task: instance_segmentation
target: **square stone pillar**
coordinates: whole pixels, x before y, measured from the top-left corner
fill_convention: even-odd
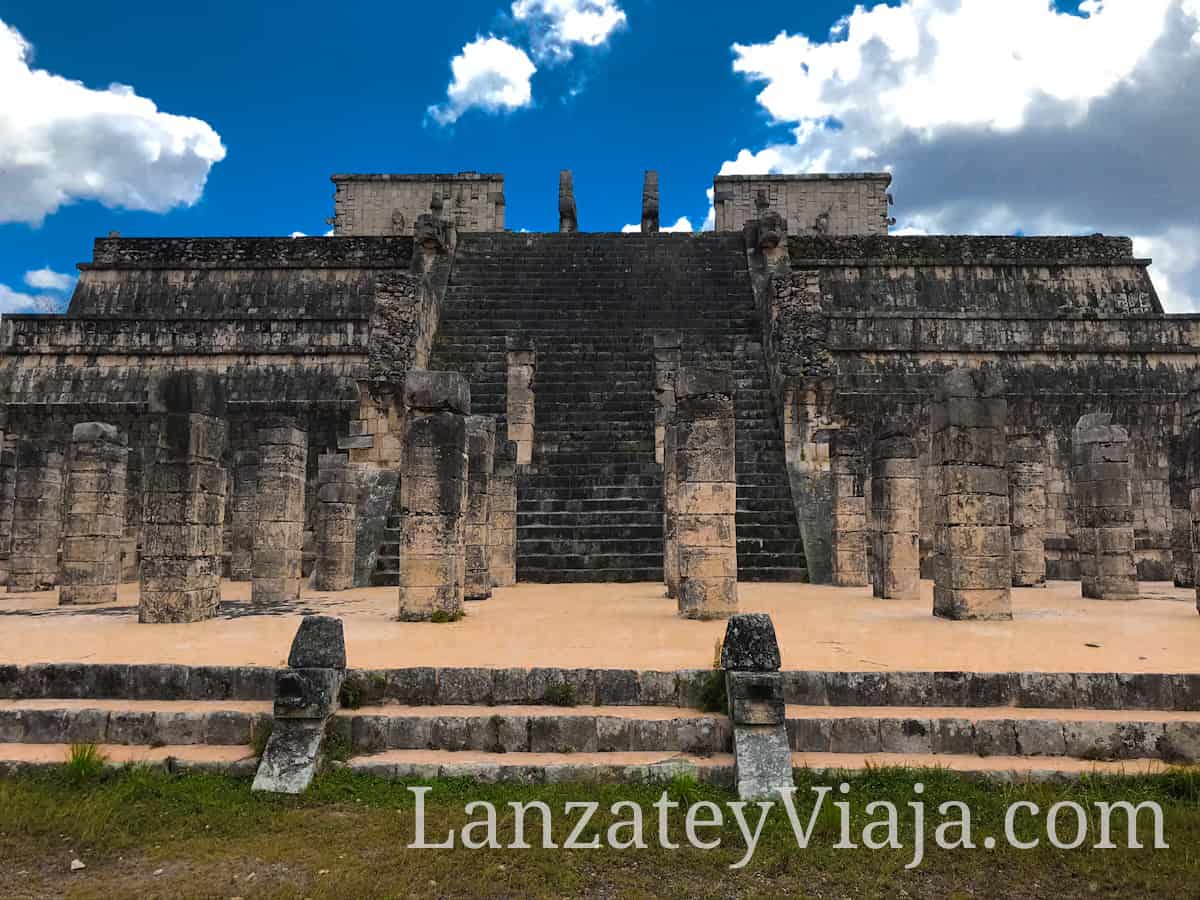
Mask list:
[[[869,584],[867,550],[868,534],[866,500],[864,489],[866,462],[861,435],[856,429],[844,428],[833,431],[830,441],[832,483],[832,546],[833,584],[841,586],[863,586]]]
[[[6,440],[5,445],[0,448],[0,589],[7,588],[9,581],[13,531],[13,517],[15,494],[16,468],[16,453]]]
[[[269,605],[298,600],[301,591],[307,467],[307,436],[293,417],[272,417],[258,429],[259,458],[256,505],[256,532],[252,563],[252,602],[256,605]]]
[[[991,370],[959,368],[948,373],[939,383],[931,410],[931,457],[936,479],[934,542],[934,615],[953,620],[1008,620],[1012,618],[1011,591],[1013,572],[1006,437],[1007,407],[1004,381]]]
[[[407,414],[402,447],[400,498],[401,528],[399,614],[400,620],[430,620],[436,616],[455,619],[463,613],[465,567],[464,533],[468,486],[467,432],[466,419],[471,404],[468,384],[459,373],[417,370],[410,372],[404,384],[403,399]]]
[[[62,506],[64,482],[64,455],[57,450],[23,444],[17,448],[13,511],[13,524],[9,584],[10,590],[20,592],[50,590],[56,585],[59,566],[59,549],[62,533]]]
[[[490,568],[493,586],[501,587],[515,585],[517,578],[516,572],[517,464],[517,447],[515,442],[497,438],[493,472],[489,495],[491,513],[489,534],[490,552]]]
[[[663,465],[665,458],[665,437],[667,422],[671,420],[674,414],[676,400],[675,393],[675,381],[681,358],[681,334],[675,331],[655,332],[654,339],[654,370],[656,403],[655,412],[655,439],[656,461]]]
[[[510,335],[506,338],[507,358],[507,395],[506,400],[507,438],[517,443],[517,463],[523,465],[531,464],[535,427],[535,396],[533,387],[536,369],[536,349],[531,338]]]
[[[677,464],[677,427],[673,413],[666,423],[664,433],[663,504],[664,560],[664,580],[667,598],[679,598],[679,568],[677,511],[678,489]]]
[[[347,454],[330,453],[321,455],[318,460],[318,477],[315,525],[315,540],[316,556],[314,574],[314,587],[321,591],[342,591],[351,589],[354,585],[356,522],[358,488],[350,468]]]
[[[900,423],[888,422],[882,426],[872,442],[870,519],[872,548],[870,557],[873,591],[875,598],[913,600],[919,598],[920,586],[919,532],[920,486],[917,450],[909,429]]]
[[[736,787],[741,800],[777,800],[780,792],[793,787],[791,754],[786,727],[786,712],[780,651],[772,621],[767,614],[736,614],[729,619],[721,651],[721,667],[725,672],[729,711],[733,726]]]
[[[139,621],[145,623],[188,623],[213,617],[220,604],[221,547],[228,477],[221,463],[227,440],[224,384],[212,373],[184,370],[165,376],[157,387],[152,409],[166,413],[161,421],[157,451],[145,478],[144,530],[140,577]]]
[[[724,618],[737,612],[736,491],[735,434],[734,402],[735,380],[731,370],[680,367],[676,388],[675,503],[679,583],[677,600],[680,616],[699,619]]]
[[[495,418],[490,416],[473,415],[466,417],[468,465],[468,497],[465,524],[465,575],[464,598],[471,601],[489,599],[492,594],[492,578],[490,568],[490,525],[491,517],[490,496],[491,482],[494,469],[495,441]]]
[[[1188,477],[1188,452],[1186,435],[1171,436],[1169,447],[1169,496],[1172,519],[1171,543],[1173,578],[1175,587],[1195,588],[1191,531],[1191,507]]]
[[[1132,469],[1128,431],[1113,424],[1110,412],[1082,415],[1072,433],[1071,468],[1073,511],[1073,534],[1079,551],[1082,594],[1085,598],[1108,600],[1135,600],[1139,595],[1134,554],[1134,511],[1132,505],[1131,482]]]
[[[115,601],[122,578],[122,552],[126,513],[128,439],[113,425],[92,422],[75,425],[72,436],[72,454],[66,485],[66,512],[60,576],[59,604],[95,604]]]
[[[1035,436],[1025,435],[1009,441],[1007,448],[1013,570],[1012,586],[1045,587],[1046,569],[1044,544],[1047,507],[1044,451],[1041,443]]]
[[[244,450],[233,453],[232,461],[232,489],[229,501],[230,539],[230,579],[236,581],[251,581],[253,573],[253,554],[257,530],[257,502],[259,455],[257,451]]]

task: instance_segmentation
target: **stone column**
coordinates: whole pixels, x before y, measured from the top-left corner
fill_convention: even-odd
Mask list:
[[[663,503],[664,561],[664,580],[667,598],[679,598],[679,566],[676,506],[678,497],[677,456],[677,429],[673,411],[665,426],[664,434]]]
[[[559,227],[560,233],[574,233],[578,231],[577,209],[573,189],[573,176],[570,170],[561,170],[559,182]]]
[[[872,548],[870,557],[874,597],[886,599],[916,600],[920,594],[919,537],[920,486],[917,450],[910,431],[900,423],[890,422],[883,425],[873,441],[872,450],[870,515]]]
[[[275,417],[267,420],[258,430],[259,456],[256,505],[256,530],[252,564],[252,602],[257,605],[269,605],[297,600],[301,593],[307,462],[307,435],[293,417]]]
[[[251,581],[253,571],[253,555],[257,530],[257,500],[259,455],[257,451],[244,450],[233,453],[232,488],[229,513],[231,538],[230,577],[232,581]]]
[[[860,434],[855,428],[836,429],[831,436],[832,506],[833,510],[832,539],[833,584],[841,586],[861,586],[869,584],[867,561],[867,514],[864,488],[866,463]]]
[[[404,620],[458,619],[463,613],[465,565],[464,534],[468,484],[466,416],[470,408],[469,386],[459,373],[413,370],[406,378],[402,395],[407,412],[406,430],[402,443],[400,502],[402,519],[400,557],[399,619]]]
[[[16,452],[6,441],[4,446],[0,448],[0,589],[7,588],[9,581],[13,531],[13,520],[16,472]]]
[[[655,393],[656,397],[655,418],[655,436],[656,462],[664,463],[666,424],[673,416],[676,402],[675,383],[681,357],[681,334],[675,331],[655,332],[654,339]]]
[[[157,454],[146,472],[143,550],[140,568],[139,622],[147,623],[184,623],[214,617],[220,602],[221,547],[228,477],[221,463],[227,440],[224,385],[217,376],[210,373],[183,370],[164,377],[157,388],[153,409],[167,413],[161,421]]]
[[[659,181],[657,171],[646,170],[644,174],[644,180],[642,196],[642,206],[641,233],[657,233],[660,229],[659,198]]]
[[[1172,520],[1171,546],[1174,584],[1178,587],[1195,587],[1191,530],[1191,507],[1187,468],[1187,435],[1177,435],[1170,438],[1169,453],[1169,492]]]
[[[1035,436],[1025,435],[1010,441],[1007,449],[1012,551],[1012,586],[1043,587],[1046,580],[1046,569],[1044,541],[1047,506],[1043,446]]]
[[[92,422],[75,425],[72,436],[72,456],[66,484],[66,509],[60,580],[59,604],[95,604],[115,601],[122,578],[122,551],[126,512],[128,439],[113,425]]]
[[[679,582],[678,611],[684,618],[725,618],[737,611],[737,564],[735,519],[736,487],[734,395],[735,385],[733,373],[726,369],[683,368],[679,370],[676,391],[675,504]]]
[[[939,383],[931,411],[931,458],[937,481],[934,538],[934,615],[953,620],[1007,620],[1012,618],[1011,591],[1013,573],[1006,438],[1007,406],[1004,381],[991,370],[959,368],[948,373]]]
[[[786,725],[786,712],[780,652],[772,621],[767,614],[737,614],[730,618],[721,650],[721,666],[725,673],[729,712],[733,727],[736,789],[742,801],[778,799],[780,792],[793,787],[793,771]]]
[[[468,600],[483,600],[492,596],[492,578],[490,568],[490,489],[494,465],[495,443],[495,418],[490,416],[473,415],[467,417],[468,491],[464,538],[465,546],[465,575],[464,598]]]
[[[17,448],[14,493],[12,542],[9,583],[10,590],[20,592],[48,590],[53,588],[57,580],[59,565],[59,549],[62,533],[62,513],[64,457],[60,451],[23,444]]]
[[[514,441],[497,439],[493,473],[489,495],[491,510],[489,535],[492,584],[497,587],[510,586],[516,584],[516,537],[517,499],[516,467],[517,447]]]
[[[507,438],[517,443],[517,463],[524,465],[531,464],[535,424],[535,397],[533,388],[536,366],[536,350],[532,339],[510,336],[506,338],[507,356],[507,395],[506,400]]]
[[[315,532],[316,557],[313,587],[321,591],[342,591],[351,589],[354,584],[357,497],[358,491],[346,454],[331,453],[319,456]]]
[[[1133,600],[1139,597],[1134,556],[1134,512],[1132,507],[1129,435],[1124,428],[1112,424],[1111,413],[1098,413],[1081,416],[1072,434],[1072,485],[1074,536],[1078,548],[1083,597],[1107,600]]]

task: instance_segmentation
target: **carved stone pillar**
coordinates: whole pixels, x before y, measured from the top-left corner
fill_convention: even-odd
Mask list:
[[[512,441],[497,439],[494,467],[489,495],[491,514],[489,534],[490,550],[490,568],[493,585],[499,587],[516,585],[516,541],[517,491],[516,474],[517,445]]]
[[[862,586],[870,583],[867,559],[868,535],[866,501],[864,490],[866,462],[861,436],[856,429],[845,428],[834,431],[831,437],[830,454],[833,486],[832,499],[833,516],[832,541],[833,584],[843,586]]]
[[[343,591],[353,588],[354,576],[357,498],[358,489],[345,454],[322,454],[318,460],[318,476],[315,533],[316,553],[314,587],[322,591]]]
[[[259,455],[257,451],[242,450],[233,454],[232,465],[232,486],[229,515],[231,536],[230,541],[230,579],[236,581],[251,581],[253,573],[253,555],[257,530],[257,500]]]
[[[60,581],[59,604],[95,604],[115,601],[122,578],[122,548],[126,515],[128,448],[127,438],[112,425],[92,422],[75,425],[72,437],[73,451],[66,486],[66,510]]]
[[[10,590],[19,592],[48,590],[53,588],[57,580],[59,566],[58,555],[62,532],[62,514],[64,455],[59,451],[22,443],[17,449],[14,493],[12,542],[9,583]]]
[[[659,202],[659,188],[657,171],[647,170],[644,175],[642,200],[641,233],[657,233],[660,229]]]
[[[1072,486],[1074,535],[1079,552],[1082,594],[1086,598],[1109,600],[1134,600],[1139,596],[1134,555],[1134,516],[1131,491],[1132,469],[1128,431],[1112,423],[1111,413],[1098,413],[1081,416],[1072,434]]]
[[[910,600],[918,599],[920,586],[919,539],[920,483],[916,447],[909,430],[898,423],[886,423],[877,434],[872,446],[871,497],[870,513],[872,548],[871,558],[873,593],[878,598]]]
[[[578,229],[577,211],[573,189],[573,177],[570,170],[561,170],[559,180],[559,233],[576,233]]]
[[[510,336],[506,339],[507,357],[507,393],[506,398],[507,438],[517,444],[517,463],[523,465],[531,464],[535,430],[535,396],[533,387],[536,369],[536,349],[531,339]]]
[[[1008,442],[1008,469],[1013,569],[1012,586],[1040,587],[1045,585],[1046,571],[1044,540],[1047,505],[1045,479],[1044,452],[1041,442],[1033,436],[1023,436]]]
[[[676,403],[675,383],[681,360],[681,333],[676,331],[655,332],[654,339],[654,370],[656,403],[655,412],[655,439],[656,461],[665,464],[664,447],[667,422],[673,417]]]
[[[465,524],[465,577],[464,596],[466,600],[484,600],[492,596],[492,577],[490,569],[490,522],[491,518],[490,495],[495,449],[495,418],[490,416],[474,415],[467,417],[468,497]]]
[[[4,447],[0,447],[0,589],[6,588],[9,583],[13,530],[13,520],[16,473],[16,451],[9,445],[9,439],[6,439]]]
[[[258,429],[259,459],[256,504],[257,525],[252,564],[252,602],[257,605],[270,605],[297,600],[301,593],[307,462],[307,435],[292,417],[279,417],[268,420]]]
[[[1191,508],[1187,469],[1187,435],[1180,435],[1171,437],[1169,451],[1169,492],[1172,520],[1171,545],[1174,584],[1178,587],[1190,588],[1195,586],[1191,532]]]

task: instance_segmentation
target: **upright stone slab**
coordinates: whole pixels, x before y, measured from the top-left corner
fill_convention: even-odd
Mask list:
[[[236,581],[251,581],[253,574],[253,555],[257,531],[257,502],[259,455],[255,449],[234,452],[232,462],[232,489],[229,501],[230,539],[230,579]]]
[[[517,468],[517,446],[514,441],[497,439],[493,474],[489,494],[491,513],[489,534],[490,550],[490,568],[493,586],[502,587],[516,584],[516,540],[517,494],[516,472]]]
[[[0,447],[0,589],[6,589],[9,583],[12,545],[16,473],[16,453],[6,439],[4,447]]]
[[[346,454],[332,453],[319,456],[315,532],[316,558],[314,572],[314,587],[321,591],[342,591],[352,589],[354,581],[356,519],[358,489]]]
[[[469,386],[459,373],[416,370],[409,373],[404,384],[403,399],[407,411],[406,428],[402,444],[400,499],[401,529],[399,609],[400,620],[429,620],[436,617],[458,618],[463,612],[465,567],[464,538],[468,483],[466,416],[470,407]]]
[[[1172,520],[1171,543],[1173,578],[1175,586],[1188,588],[1195,587],[1191,530],[1191,507],[1188,477],[1188,452],[1186,435],[1175,435],[1169,441],[1169,471],[1168,482]]]
[[[664,554],[664,579],[667,598],[679,598],[679,566],[677,509],[678,493],[677,460],[677,427],[674,417],[674,407],[664,427],[663,512]]]
[[[773,625],[768,614],[736,614],[729,619],[721,651],[721,665],[725,672],[729,711],[733,724],[736,787],[741,800],[778,800],[780,793],[793,787],[791,752],[786,729],[783,679],[780,672],[781,658]]]
[[[534,382],[536,367],[536,349],[532,339],[511,335],[506,338],[507,366],[506,401],[507,438],[517,444],[517,463],[524,465],[531,464],[535,429],[535,405]]]
[[[220,602],[221,548],[228,477],[220,462],[226,446],[225,393],[222,381],[212,373],[184,370],[165,376],[156,387],[152,409],[165,413],[161,421],[157,451],[145,475],[143,550],[140,568],[139,622],[148,623],[188,623],[213,617]]]
[[[574,233],[578,231],[578,224],[576,204],[573,189],[573,176],[570,170],[561,170],[559,180],[559,233]]]
[[[1007,620],[1012,618],[1011,593],[1013,570],[1006,439],[1007,405],[1003,380],[991,370],[961,368],[949,372],[939,383],[931,410],[931,456],[937,481],[934,538],[934,615],[953,620]]]
[[[665,464],[665,441],[666,425],[674,416],[676,397],[676,379],[682,353],[682,337],[679,331],[655,332],[654,339],[655,417],[655,439],[656,461]]]
[[[641,233],[657,233],[660,229],[659,198],[659,181],[657,171],[646,170],[644,176],[642,200]]]
[[[51,590],[57,581],[59,565],[59,550],[62,534],[62,510],[64,471],[64,455],[57,450],[26,444],[17,448],[14,491],[12,544],[9,581],[9,590],[19,592]]]
[[[676,390],[675,501],[679,582],[678,610],[686,618],[723,618],[737,612],[736,487],[734,395],[735,381],[731,370],[680,367]]]
[[[1131,479],[1132,471],[1128,431],[1113,424],[1110,412],[1083,415],[1078,421],[1072,434],[1071,467],[1073,509],[1073,534],[1078,548],[1083,597],[1105,600],[1134,600],[1139,596],[1134,555],[1134,511],[1132,506]]]
[[[307,462],[307,434],[292,417],[271,417],[258,429],[259,459],[256,505],[256,531],[252,565],[252,602],[256,605],[271,605],[297,600],[301,593]]]
[[[880,428],[872,443],[870,516],[872,549],[870,560],[874,596],[883,599],[915,600],[919,598],[920,586],[919,532],[920,488],[917,450],[909,428],[898,421],[888,421]]]
[[[95,604],[115,601],[122,578],[122,552],[126,513],[127,468],[129,452],[127,438],[113,425],[91,422],[75,425],[72,436],[72,452],[66,487],[65,522],[60,575],[59,604]]]
[[[492,594],[492,578],[490,568],[490,525],[491,517],[490,494],[495,452],[495,418],[490,416],[474,415],[466,417],[468,466],[468,497],[465,524],[465,564],[466,568],[464,598],[472,601],[488,599]]]
[[[1011,585],[1025,587],[1044,587],[1046,579],[1046,568],[1044,543],[1047,506],[1043,445],[1035,436],[1025,435],[1009,441],[1007,448],[1013,570]]]
[[[868,535],[866,499],[864,489],[866,462],[862,438],[857,429],[844,428],[834,431],[829,442],[833,485],[832,496],[833,519],[832,524],[832,540],[833,584],[841,586],[863,586],[870,583],[867,554]]]

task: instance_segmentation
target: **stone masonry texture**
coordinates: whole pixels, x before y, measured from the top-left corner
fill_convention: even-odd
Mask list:
[[[221,460],[227,444],[226,400],[223,382],[213,374],[182,370],[164,377],[156,387],[154,409],[163,412],[157,453],[146,475],[143,548],[140,572],[139,622],[147,623],[187,623],[214,617],[220,603],[221,535],[225,514],[227,479]]]
[[[737,611],[737,556],[735,526],[736,488],[734,395],[736,385],[730,369],[680,368],[676,386],[675,508],[679,580],[677,601],[680,614],[688,618],[725,618]]]
[[[352,589],[354,580],[356,513],[358,488],[346,454],[322,454],[318,460],[318,473],[315,532],[316,557],[314,575],[314,588],[323,591],[340,591]]]
[[[533,385],[536,369],[536,350],[532,341],[511,336],[506,338],[507,358],[506,393],[507,438],[517,444],[517,464],[528,465],[532,459],[535,423],[535,398]]]
[[[833,583],[840,586],[863,586],[869,583],[867,550],[868,538],[866,499],[864,492],[866,463],[861,434],[855,429],[846,428],[835,430],[831,438],[830,457],[833,485],[832,503],[833,507],[832,547]]]
[[[13,512],[13,522],[9,585],[10,591],[29,591],[48,590],[56,584],[58,573],[58,556],[62,530],[61,510],[63,497],[64,457],[61,452],[23,443],[17,448]]]
[[[1134,558],[1134,515],[1130,486],[1132,472],[1129,434],[1125,429],[1112,423],[1112,414],[1105,412],[1084,415],[1076,422],[1071,441],[1071,470],[1074,536],[1079,552],[1082,593],[1085,598],[1109,600],[1132,600],[1138,597],[1137,576]]]
[[[230,578],[235,581],[251,581],[253,572],[253,555],[257,531],[257,489],[259,461],[258,450],[239,450],[232,455],[231,466],[232,489],[229,501],[230,547]]]
[[[664,578],[667,598],[679,598],[679,565],[677,507],[678,501],[677,451],[678,431],[673,410],[664,427],[663,505],[664,565]]]
[[[920,580],[918,534],[920,506],[920,487],[917,452],[911,433],[903,424],[888,421],[881,426],[873,441],[871,473],[871,565],[874,596],[885,599],[915,599],[919,594]]]
[[[715,228],[719,231],[738,231],[746,222],[759,217],[758,200],[765,195],[766,208],[782,216],[790,234],[857,235],[886,235],[889,227],[888,190],[892,177],[884,172],[840,175],[747,175],[719,176],[714,181]]]
[[[468,499],[464,531],[465,575],[464,596],[466,600],[482,600],[492,595],[492,577],[490,569],[490,534],[491,514],[490,495],[494,465],[496,424],[494,417],[473,415],[466,418],[468,465]]]
[[[257,433],[260,460],[258,470],[256,505],[257,528],[252,563],[252,602],[257,605],[268,605],[297,600],[301,592],[307,458],[307,435],[291,417],[272,417],[263,422]]]
[[[1025,435],[1009,440],[1007,449],[1013,567],[1012,586],[1044,586],[1046,579],[1044,541],[1046,510],[1045,468],[1042,461],[1044,453],[1041,443],[1036,437]]]
[[[517,461],[517,447],[515,442],[497,437],[493,472],[489,494],[491,510],[489,534],[490,556],[490,568],[493,585],[499,587],[516,585],[517,485],[516,481]]]
[[[122,576],[122,547],[126,516],[127,469],[129,452],[127,438],[113,425],[91,422],[75,425],[72,436],[72,450],[66,486],[65,520],[60,577],[59,604],[91,604],[115,601]]]
[[[12,547],[16,468],[16,451],[9,445],[10,441],[6,440],[4,446],[0,448],[0,588],[6,587],[9,582],[10,563]]]
[[[403,399],[407,414],[407,424],[402,443],[400,498],[401,531],[399,609],[400,620],[429,620],[438,615],[455,618],[463,612],[465,568],[465,525],[468,484],[467,435],[466,417],[470,409],[470,393],[466,382],[458,373],[416,370],[410,373],[404,384]]]
[[[957,620],[1006,620],[1012,618],[1011,592],[1013,569],[1011,548],[1006,436],[1007,410],[1004,382],[994,370],[957,368],[946,374],[939,384],[931,410],[931,454],[936,479],[934,551],[934,615]]]
[[[1171,544],[1173,580],[1176,587],[1195,587],[1191,527],[1191,506],[1188,476],[1188,440],[1185,434],[1172,436],[1169,446],[1169,492],[1172,520]]]

